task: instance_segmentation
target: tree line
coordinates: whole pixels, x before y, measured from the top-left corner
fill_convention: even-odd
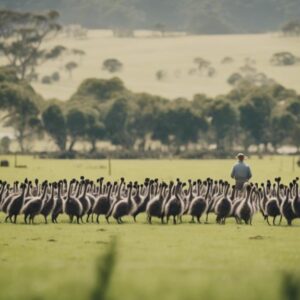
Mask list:
[[[66,0],[62,1],[56,0],[46,0],[42,1],[30,0],[2,0],[0,6],[5,9],[32,10],[38,9],[41,11],[52,9],[60,11],[63,15],[62,20],[65,24],[80,24],[89,28],[108,28],[155,29],[155,24],[162,24],[167,31],[181,30],[198,34],[250,33],[276,31],[286,20],[296,20],[300,18],[300,13],[299,2],[296,0],[273,0],[255,1],[233,0],[121,0],[116,1],[106,0]]]
[[[93,153],[101,151],[97,146],[98,141],[108,141],[122,149],[129,150],[137,149],[143,152],[151,151],[151,141],[158,141],[167,152],[176,154],[192,145],[201,145],[203,149],[208,149],[214,143],[218,151],[229,151],[238,145],[242,145],[246,152],[251,145],[272,145],[275,150],[279,147],[287,144],[296,146],[299,152],[300,146],[300,96],[294,91],[277,84],[259,87],[243,82],[226,95],[211,98],[201,94],[195,95],[191,100],[180,98],[171,100],[161,97],[143,93],[134,93],[127,89],[119,78],[114,78],[106,80],[93,78],[84,80],[74,95],[66,102],[56,100],[46,101],[34,91],[30,85],[17,77],[15,71],[9,68],[1,67],[0,72],[0,109],[3,115],[4,125],[13,128],[21,151],[26,152],[30,151],[32,143],[46,134],[51,137],[59,152],[75,151],[77,144],[83,141],[90,143],[89,151]]]

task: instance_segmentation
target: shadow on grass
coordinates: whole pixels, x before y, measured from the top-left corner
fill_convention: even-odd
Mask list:
[[[300,278],[299,276],[292,273],[285,273],[282,278],[282,284],[281,288],[282,300],[300,300]]]
[[[107,294],[109,289],[112,276],[114,268],[116,261],[116,253],[117,241],[114,236],[108,246],[106,253],[100,257],[97,261],[96,278],[96,283],[94,288],[91,293],[90,300],[107,300]]]

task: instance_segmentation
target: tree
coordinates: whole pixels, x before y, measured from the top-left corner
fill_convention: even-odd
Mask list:
[[[110,138],[113,144],[125,146],[123,147],[127,148],[133,145],[133,137],[129,131],[129,104],[127,98],[118,98],[112,105],[106,115],[104,121],[105,127],[107,131],[107,134]]]
[[[183,98],[179,100],[175,100],[170,106],[166,108],[161,110],[157,115],[155,119],[153,133],[153,138],[160,140],[164,144],[171,144],[178,150],[181,145],[186,145],[191,142],[196,143],[198,140],[200,131],[207,130],[208,127],[205,118],[193,111],[189,102]]]
[[[239,73],[234,73],[230,75],[230,76],[227,80],[228,84],[232,85],[233,86],[234,86],[238,84],[243,80],[243,76]]]
[[[14,128],[16,138],[20,147],[21,152],[24,152],[26,150],[25,141],[28,143],[35,136],[41,134],[42,130],[41,122],[38,117],[39,109],[36,103],[37,103],[39,98],[34,92],[32,88],[26,85],[22,84],[15,84],[7,82],[2,82],[4,83],[0,83],[0,109],[6,113],[3,118],[4,122],[4,126],[10,127]]]
[[[73,61],[69,61],[71,62],[68,62],[65,66],[66,71],[69,73],[69,77],[72,78],[72,74],[73,70],[77,68],[78,66],[79,65],[75,62]]]
[[[2,150],[4,153],[8,153],[10,150],[11,139],[7,136],[5,136],[1,139],[0,144],[0,146]]]
[[[273,54],[273,55],[271,59],[271,63],[276,66],[288,66],[296,64],[299,60],[296,56],[289,52],[280,52]]]
[[[73,151],[75,144],[78,140],[78,139],[83,138],[86,132],[86,128],[87,122],[85,114],[81,111],[77,109],[73,109],[67,113],[67,125],[68,133],[71,139],[69,147],[69,151]]]
[[[166,31],[166,25],[162,23],[157,23],[154,25],[154,29],[162,34],[160,35],[163,36],[164,36]]]
[[[103,62],[102,67],[102,69],[111,73],[114,73],[122,71],[123,65],[118,59],[113,58],[111,59],[107,59]]]
[[[299,36],[300,34],[300,20],[295,20],[287,23],[281,28],[284,35],[291,36]]]
[[[86,136],[88,140],[91,144],[91,148],[90,152],[92,153],[96,151],[96,144],[98,140],[103,140],[105,137],[105,133],[106,133],[104,124],[98,120],[97,119],[94,115],[90,114],[89,113],[86,117],[87,122],[86,131]]]
[[[48,60],[51,52],[41,48],[44,41],[58,32],[61,28],[57,21],[59,17],[59,13],[55,11],[50,11],[44,14],[28,13],[6,10],[0,10],[0,52],[2,52],[6,58],[10,66],[14,67],[19,78],[24,79],[27,77],[30,78],[35,71],[36,66]]]
[[[237,112],[230,102],[225,99],[217,99],[213,101],[209,110],[209,114],[212,118],[211,125],[215,135],[217,147],[220,150],[225,150],[227,145],[231,149],[233,142],[238,123],[238,116]]]
[[[145,150],[145,146],[147,138],[151,138],[157,120],[156,115],[161,111],[163,107],[168,101],[165,99],[147,94],[144,93],[138,96],[137,100],[135,102],[135,106],[133,115],[132,119],[130,123],[130,130],[140,141],[139,146],[141,151]]]
[[[292,139],[292,136],[295,129],[296,123],[296,121],[293,115],[289,113],[283,113],[283,114],[275,116],[271,119],[271,124],[270,141],[274,147],[276,152],[277,151],[277,147],[281,145],[285,142]]]
[[[42,117],[44,128],[48,134],[52,137],[55,143],[61,151],[65,151],[66,147],[67,136],[67,132],[66,121],[64,116],[59,106],[54,104],[55,105],[51,105],[43,112]]]
[[[274,105],[274,100],[266,94],[257,92],[251,94],[244,99],[243,103],[239,106],[240,114],[240,122],[241,126],[251,137],[257,145],[262,144],[260,143],[266,144],[269,139],[269,133],[271,121],[271,115]]]

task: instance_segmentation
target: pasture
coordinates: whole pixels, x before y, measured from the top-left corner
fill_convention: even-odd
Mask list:
[[[292,88],[299,92],[300,65],[281,67],[271,65],[270,59],[275,52],[288,51],[300,57],[300,40],[296,38],[283,38],[279,33],[265,34],[193,36],[153,37],[150,32],[137,31],[136,38],[113,38],[111,31],[97,30],[89,30],[87,39],[75,39],[60,35],[45,45],[62,45],[70,49],[76,48],[85,51],[86,55],[80,59],[72,55],[65,55],[56,61],[50,61],[37,69],[40,78],[58,71],[60,74],[61,80],[52,84],[33,83],[34,88],[46,98],[54,98],[66,100],[75,92],[81,82],[87,78],[109,78],[113,76],[119,76],[128,88],[135,92],[145,92],[171,98],[184,97],[191,98],[198,93],[203,93],[212,96],[228,93],[232,87],[227,83],[228,77],[245,65],[247,58],[255,60],[254,68],[288,88]],[[216,71],[215,76],[209,77],[197,74],[189,74],[190,69],[195,68],[193,61],[197,56],[209,60]],[[118,58],[124,65],[122,72],[111,74],[102,69],[102,62],[109,58]],[[72,72],[72,79],[63,67],[70,61],[78,62],[78,68]],[[155,74],[159,70],[163,70],[167,76],[161,81],[156,80]],[[234,61],[229,64],[221,64],[222,59],[227,56],[233,57]]]
[[[16,225],[3,223],[4,215],[0,213],[0,269],[0,299],[89,299],[96,279],[96,259],[104,253],[112,237],[117,237],[117,259],[109,291],[109,299],[137,300],[142,299],[229,299],[282,299],[280,288],[283,272],[299,273],[300,247],[299,233],[300,225],[299,219],[288,229],[284,220],[281,226],[268,226],[258,213],[253,220],[253,226],[238,225],[230,218],[225,226],[215,224],[214,216],[210,215],[209,224],[189,224],[190,217],[186,216],[182,225],[161,225],[157,219],[152,226],[145,223],[145,215],[138,215],[138,221],[135,225],[131,218],[125,218],[126,223],[118,226],[114,221],[107,225],[102,218],[100,224],[69,224],[66,216],[59,216],[59,224],[44,225],[42,219],[37,219],[37,225],[24,225],[21,216]],[[112,179],[119,179],[122,175],[128,180],[142,180],[146,177],[156,177],[160,179],[169,180],[179,177],[183,180],[210,177],[228,179],[233,160],[112,160]],[[54,180],[61,178],[69,179],[83,175],[93,179],[103,176],[108,179],[107,161],[97,160],[42,160],[29,157],[19,157],[19,164],[28,165],[26,169],[0,168],[0,179],[11,181],[27,177]],[[253,157],[249,159],[254,175],[253,181],[264,181],[280,175],[286,183],[299,174],[299,168],[292,169],[292,156],[259,158]],[[8,157],[12,165],[14,157]]]

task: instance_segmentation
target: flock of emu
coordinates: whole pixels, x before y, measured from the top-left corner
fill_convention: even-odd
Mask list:
[[[191,215],[191,222],[201,223],[201,217],[205,217],[207,223],[209,214],[216,214],[216,223],[225,224],[226,218],[234,218],[238,224],[251,224],[254,213],[260,212],[269,225],[269,218],[273,218],[272,223],[276,226],[276,217],[281,218],[277,224],[281,224],[282,216],[286,219],[288,225],[291,225],[293,220],[300,217],[300,198],[297,178],[287,185],[283,185],[280,178],[275,178],[275,182],[268,181],[264,184],[246,184],[242,190],[238,190],[227,182],[222,180],[213,180],[209,178],[204,181],[199,180],[195,181],[189,180],[187,184],[179,181],[167,183],[161,182],[157,179],[152,180],[148,178],[142,184],[130,182],[127,185],[123,177],[119,182],[105,182],[103,178],[99,178],[96,183],[81,176],[80,180],[62,180],[50,183],[46,181],[41,183],[36,179],[34,183],[26,179],[21,183],[17,181],[11,186],[6,182],[0,181],[0,211],[6,214],[5,222],[16,223],[18,215],[24,215],[24,222],[33,224],[36,216],[43,215],[46,224],[49,216],[53,223],[57,223],[60,214],[68,214],[71,224],[75,218],[77,223],[90,221],[99,223],[99,217],[103,215],[108,223],[112,216],[119,224],[123,223],[122,218],[126,216],[132,216],[135,222],[138,214],[145,213],[147,222],[151,224],[153,217],[161,219],[161,223],[168,223],[171,217],[174,224],[182,221],[182,215]]]

